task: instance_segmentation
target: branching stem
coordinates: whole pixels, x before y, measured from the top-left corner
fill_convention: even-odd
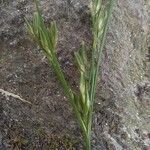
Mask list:
[[[75,53],[75,57],[77,62],[80,74],[79,92],[78,93],[71,89],[70,85],[65,78],[65,76],[58,61],[56,53],[57,38],[58,38],[56,23],[52,22],[49,29],[45,24],[36,0],[34,0],[36,4],[36,8],[37,10],[35,14],[31,23],[26,20],[26,24],[28,28],[28,30],[32,37],[38,44],[42,49],[48,59],[51,63],[54,70],[60,83],[63,88],[64,92],[69,100],[77,119],[82,131],[85,148],[85,150],[91,150],[91,131],[92,123],[93,107],[95,99],[95,95],[96,91],[98,74],[103,50],[106,37],[106,34],[109,20],[112,13],[112,9],[114,0],[108,0],[107,6],[103,7],[102,0],[92,0],[91,7],[92,32],[93,34],[93,43],[91,51],[91,60],[88,59],[86,52],[86,47],[84,41],[79,51]]]

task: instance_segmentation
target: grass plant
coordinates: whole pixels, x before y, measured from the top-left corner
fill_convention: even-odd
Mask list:
[[[36,11],[33,17],[33,21],[29,22],[26,18],[26,24],[29,32],[34,40],[36,41],[43,51],[52,65],[52,66],[65,93],[68,98],[73,109],[74,113],[81,128],[83,135],[83,139],[85,147],[85,150],[91,150],[91,129],[92,123],[93,107],[95,99],[95,95],[96,91],[98,76],[103,48],[104,48],[105,40],[108,24],[112,11],[113,4],[115,0],[107,0],[107,3],[104,5],[102,0],[91,0],[91,16],[93,41],[90,50],[91,54],[90,55],[90,59],[87,55],[87,49],[86,44],[82,41],[81,47],[79,51],[75,53],[75,58],[77,62],[80,73],[79,92],[75,92],[70,86],[68,82],[65,78],[63,71],[60,66],[60,63],[58,62],[56,48],[58,37],[58,31],[55,22],[51,22],[50,27],[47,27],[44,23],[43,18],[39,9],[37,1],[35,1],[36,5]]]

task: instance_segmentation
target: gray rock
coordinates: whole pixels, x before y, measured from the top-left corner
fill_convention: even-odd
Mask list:
[[[41,51],[30,39],[26,31],[24,17],[31,19],[32,15],[35,10],[34,4],[28,0],[12,1],[2,0],[0,7],[0,86],[0,148],[5,150],[14,149],[28,150],[33,149],[39,150],[56,149],[83,149],[80,131],[67,100],[64,95],[62,90],[49,63]],[[93,149],[98,150],[150,150],[150,48],[150,20],[149,16],[150,12],[150,4],[148,0],[118,0],[115,8],[113,14],[109,27],[105,49],[103,53],[103,60],[101,64],[101,81],[98,86],[97,93],[97,97],[95,105],[95,114],[93,120],[93,130],[92,139]],[[73,52],[79,49],[81,41],[84,40],[89,46],[92,38],[90,30],[89,7],[89,1],[83,0],[40,0],[42,12],[47,24],[49,24],[52,20],[56,20],[59,30],[58,57],[66,75],[72,86],[77,86],[78,80],[78,74],[74,65]],[[31,104],[24,101],[32,102]]]

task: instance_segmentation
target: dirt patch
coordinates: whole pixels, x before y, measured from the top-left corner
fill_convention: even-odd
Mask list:
[[[33,2],[28,0],[12,1],[2,0],[0,7],[0,89],[16,95],[23,99],[32,103],[32,105],[23,102],[13,96],[0,93],[0,150],[19,149],[23,150],[34,149],[38,150],[67,149],[83,150],[80,131],[68,102],[63,92],[49,63],[41,51],[30,39],[26,31],[24,17],[31,19],[32,15],[35,10]],[[149,68],[150,64],[148,60],[149,56],[149,41],[150,37],[149,28],[150,21],[148,16],[149,6],[149,1],[133,0],[118,0],[117,4],[114,9],[114,11],[107,36],[107,40],[103,56],[103,60],[101,64],[101,73],[100,77],[101,81],[97,90],[97,97],[95,105],[95,114],[93,120],[93,132],[92,139],[93,149],[98,150],[131,150],[135,149],[140,150],[148,150],[150,146],[149,137],[150,126],[149,111],[149,100],[150,98],[148,90],[149,84]],[[46,24],[49,24],[52,20],[56,20],[59,30],[59,41],[57,50],[58,58],[70,84],[75,88],[78,84],[78,74],[76,66],[74,64],[74,58],[73,53],[79,49],[81,41],[84,40],[88,46],[91,42],[91,36],[89,14],[89,2],[84,0],[63,0],[65,1],[57,0],[53,1],[43,0],[40,2]]]

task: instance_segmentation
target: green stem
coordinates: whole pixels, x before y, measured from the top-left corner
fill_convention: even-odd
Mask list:
[[[89,135],[87,135],[85,141],[85,150],[91,150],[91,136]]]
[[[98,72],[101,60],[103,48],[104,48],[105,38],[106,40],[106,34],[108,26],[109,21],[110,19],[110,15],[111,17],[113,5],[115,0],[110,0],[110,2],[108,8],[108,16],[105,22],[104,29],[101,39],[101,43],[100,41],[101,44],[99,48],[98,44],[99,45],[97,42],[98,50],[98,55],[97,53],[98,57],[97,60],[94,61],[98,61],[97,62],[96,66],[93,66],[92,64],[91,73],[91,77],[90,75],[91,83],[91,90],[90,88],[91,92],[90,90],[91,96],[91,101],[94,101],[95,94],[97,85]],[[93,46],[93,51],[96,51],[95,46]],[[95,42],[96,38],[94,38],[93,43],[97,43]],[[95,58],[95,55],[93,55],[92,58]],[[96,44],[92,44],[94,45]]]
[[[91,150],[90,140],[90,136],[91,134],[86,127],[84,123],[78,110],[78,108],[76,108],[76,106],[74,102],[74,100],[72,96],[72,92],[70,87],[69,86],[66,81],[63,73],[58,61],[56,56],[54,55],[53,54],[53,59],[52,61],[49,57],[50,62],[51,61],[56,74],[60,82],[63,87],[65,93],[68,97],[73,108],[73,110],[76,116],[82,131],[84,135],[85,147],[86,150]],[[90,127],[91,128],[91,124]],[[91,129],[89,130],[91,131]]]
[[[102,59],[101,60],[102,55],[102,51],[103,51],[106,38],[106,36],[108,25],[112,12],[112,10],[114,3],[115,0],[110,0],[110,3],[108,7],[108,16],[105,23],[104,28],[103,34],[101,40],[101,44],[99,50],[98,60],[95,76],[96,82],[95,83],[95,87],[94,92],[96,89],[97,79],[99,67],[100,65],[100,63]]]
[[[91,124],[92,116],[89,120],[89,124],[87,128],[87,132],[85,134],[84,140],[85,146],[85,150],[91,150]]]
[[[83,130],[83,135],[84,145],[84,149],[87,150],[91,150],[91,134],[92,120],[92,114],[91,109],[89,113],[88,116],[89,114],[87,121],[88,122],[86,126],[86,131],[84,132]],[[92,105],[91,108],[93,107]]]
[[[76,94],[72,90],[68,82],[66,81],[65,76],[56,55],[55,46],[57,38],[57,32],[56,25],[52,23],[51,29],[52,31],[47,30],[46,26],[44,26],[44,23],[41,15],[38,6],[37,0],[35,0],[37,10],[38,14],[36,15],[34,20],[32,24],[30,24],[26,21],[29,28],[29,31],[33,34],[36,39],[38,43],[43,49],[49,60],[51,62],[55,72],[61,85],[62,86],[65,93],[69,100],[77,119],[83,133],[83,138],[84,142],[85,150],[91,150],[91,129],[92,123],[93,105],[95,98],[96,86],[97,84],[98,72],[101,60],[102,52],[104,45],[106,34],[109,19],[112,12],[112,8],[114,0],[109,0],[109,4],[107,13],[108,13],[106,20],[104,18],[104,26],[102,35],[100,36],[97,34],[99,26],[94,26],[94,23],[93,26],[93,37],[92,58],[90,70],[86,70],[89,74],[89,81],[88,79],[86,88],[88,88],[88,98],[87,103],[82,104],[82,102],[80,105],[80,95],[78,95],[77,99],[76,98]],[[101,2],[98,0],[92,0],[93,4],[94,2],[98,5],[100,4],[96,2]],[[85,96],[86,93],[79,93]],[[93,22],[94,22],[95,18],[92,18]],[[77,101],[78,100],[79,105],[78,105],[76,99]],[[85,76],[87,75],[86,71]],[[89,102],[89,98],[90,100],[90,105]],[[101,20],[96,20],[99,21]]]

